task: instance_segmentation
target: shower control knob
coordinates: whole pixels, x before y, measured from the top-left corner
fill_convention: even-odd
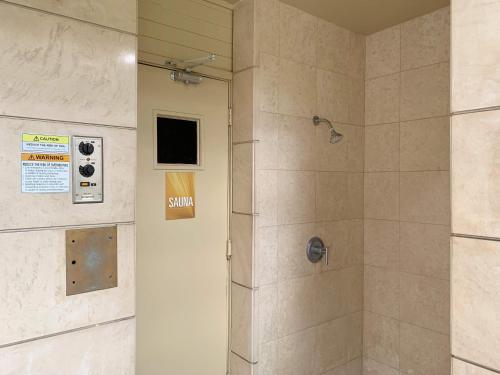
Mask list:
[[[91,143],[85,142],[81,142],[78,147],[81,154],[82,153],[84,155],[91,155],[94,151],[94,147]]]
[[[88,164],[84,166],[79,166],[79,171],[82,176],[87,178],[92,176],[94,174],[95,170],[95,169],[92,165]]]

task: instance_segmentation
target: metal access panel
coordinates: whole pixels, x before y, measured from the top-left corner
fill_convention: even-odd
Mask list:
[[[102,137],[72,136],[73,180],[73,203],[103,203],[103,141]]]
[[[117,226],[105,227],[69,230],[66,231],[66,296],[89,292],[117,287]]]

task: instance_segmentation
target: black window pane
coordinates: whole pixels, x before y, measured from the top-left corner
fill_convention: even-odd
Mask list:
[[[173,118],[157,117],[157,163],[162,164],[189,164],[198,165],[198,128],[197,121]]]

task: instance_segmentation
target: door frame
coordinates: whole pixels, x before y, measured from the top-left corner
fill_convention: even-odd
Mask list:
[[[232,178],[233,151],[232,110],[233,103],[232,96],[232,79],[228,79],[206,74],[196,72],[192,72],[201,77],[221,81],[227,83],[228,87],[228,117],[227,121],[228,137],[228,184],[227,205],[228,209],[227,222],[227,229],[228,237],[226,243],[227,276],[226,287],[227,319],[228,326],[227,329],[227,336],[226,340],[227,344],[226,363],[226,375],[230,374],[231,337],[232,312],[231,305],[232,301],[231,294],[231,285],[232,281],[231,266],[232,255],[231,248],[231,216],[233,211],[232,204],[233,199]],[[183,71],[182,69],[149,62],[138,58],[137,64],[161,69],[169,71]]]

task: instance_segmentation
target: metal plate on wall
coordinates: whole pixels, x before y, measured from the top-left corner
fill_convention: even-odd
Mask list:
[[[67,296],[111,288],[117,287],[117,226],[69,230],[66,231],[66,294]]]

